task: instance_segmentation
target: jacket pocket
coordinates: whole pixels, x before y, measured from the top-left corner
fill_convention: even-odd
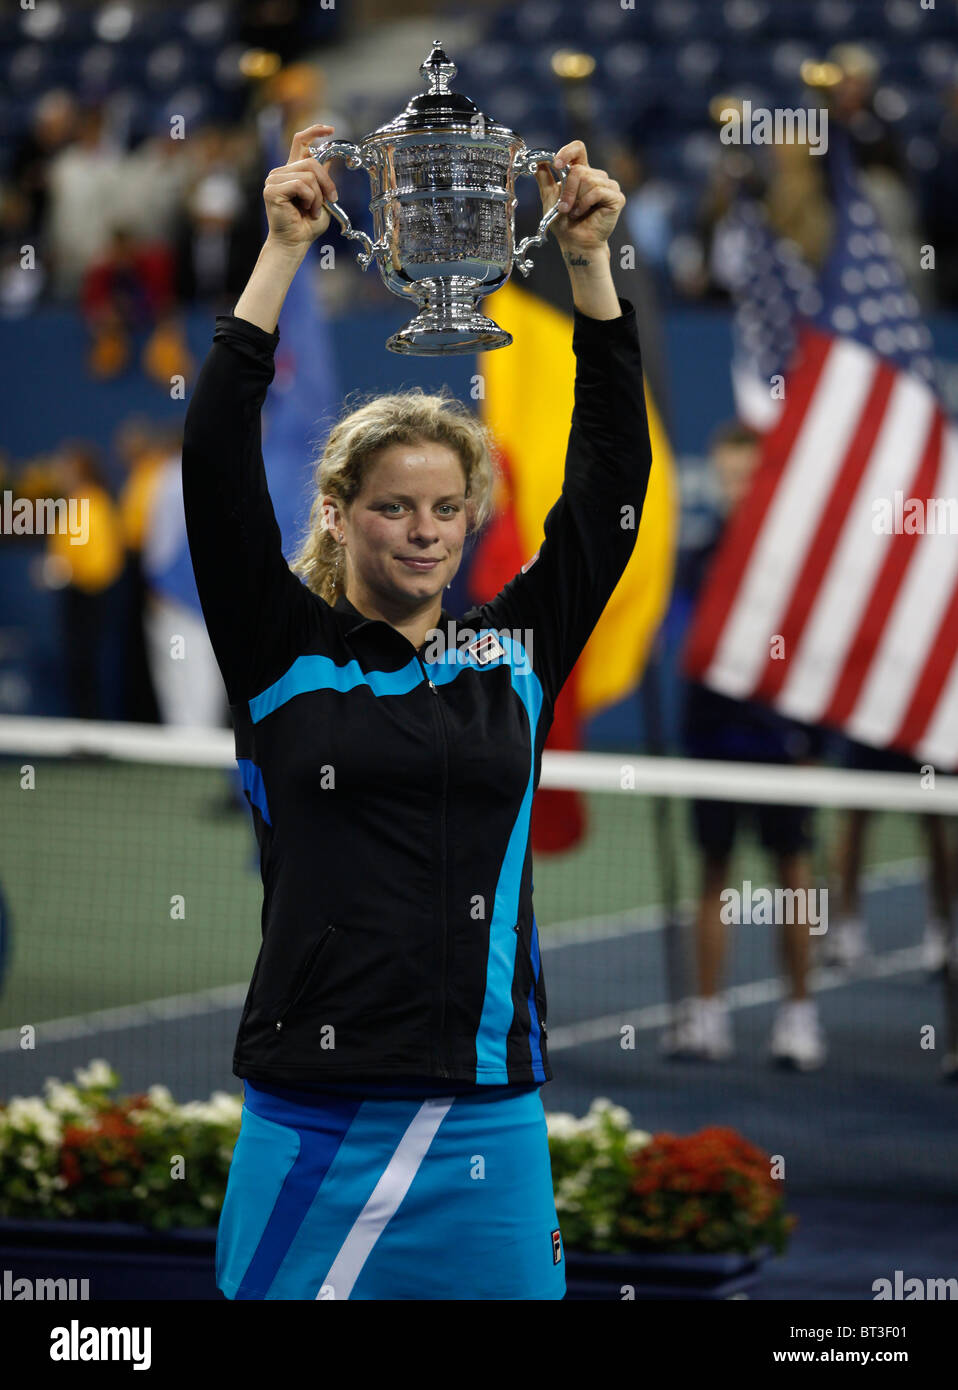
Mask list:
[[[544,1037],[548,1037],[545,1021],[544,1003],[540,987],[541,970],[539,979],[537,978],[531,957],[531,952],[524,939],[521,928],[521,924],[516,924],[513,929],[520,947],[529,967],[529,976],[532,983],[536,1008],[536,1017],[540,1031]]]
[[[281,1032],[289,1015],[301,998],[310,980],[319,957],[336,932],[335,925],[329,924],[309,953],[294,977],[287,999],[275,1015],[274,1024],[276,1032]]]

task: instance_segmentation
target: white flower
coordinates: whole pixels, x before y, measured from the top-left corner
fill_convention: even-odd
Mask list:
[[[178,1117],[183,1120],[201,1124],[217,1124],[221,1118],[220,1113],[215,1106],[208,1102],[196,1100],[185,1103],[179,1107]]]
[[[15,1133],[31,1133],[34,1129],[43,1142],[52,1145],[59,1145],[61,1137],[61,1129],[59,1117],[48,1109],[40,1098],[24,1098],[15,1096],[11,1100],[6,1110],[8,1124]]]
[[[623,1107],[614,1105],[612,1101],[604,1096],[593,1100],[589,1113],[590,1117],[598,1118],[605,1117],[617,1128],[627,1131],[631,1124],[631,1114]]]
[[[221,1091],[215,1091],[211,1097],[210,1108],[218,1123],[231,1123],[239,1121],[242,1112],[243,1102],[242,1096]]]
[[[78,1085],[82,1088],[109,1088],[117,1084],[118,1078],[116,1074],[107,1062],[103,1059],[94,1059],[86,1069],[77,1068],[74,1073]]]
[[[147,1094],[153,1108],[159,1110],[168,1110],[175,1109],[175,1103],[171,1093],[166,1086],[155,1084],[149,1087]]]
[[[47,1106],[50,1111],[64,1118],[86,1117],[90,1115],[90,1110],[78,1095],[73,1086],[65,1085],[55,1078],[48,1078],[44,1085]]]
[[[547,1113],[547,1128],[549,1136],[558,1139],[568,1139],[576,1137],[581,1131],[580,1122],[571,1114],[564,1112]]]
[[[632,1150],[640,1148],[651,1142],[652,1138],[651,1133],[636,1129],[630,1129],[627,1134],[627,1145],[628,1149]]]

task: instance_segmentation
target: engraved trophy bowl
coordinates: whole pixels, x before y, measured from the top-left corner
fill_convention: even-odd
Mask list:
[[[527,148],[518,134],[484,116],[472,101],[448,87],[457,70],[437,41],[420,70],[430,90],[413,97],[401,113],[357,143],[335,140],[310,145],[309,152],[322,164],[341,156],[349,168],[363,167],[369,175],[375,240],[353,226],[341,204],[323,201],[345,236],[362,242],[364,249],[356,257],[363,270],[375,259],[388,290],[415,303],[419,312],[385,344],[393,352],[422,355],[449,355],[503,347],[513,338],[479,310],[480,299],[506,283],[515,265],[524,276],[533,267],[527,249],[544,242],[547,229],[558,213],[557,203],[542,217],[536,233],[514,246],[515,178],[522,174],[534,175],[539,162],[548,164],[562,189],[568,170],[554,168],[554,153]]]

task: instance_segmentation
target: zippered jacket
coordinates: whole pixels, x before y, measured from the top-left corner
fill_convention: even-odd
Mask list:
[[[232,315],[217,316],[212,346],[193,389],[185,422],[182,463],[188,539],[202,609],[230,702],[237,758],[253,817],[263,882],[262,939],[236,1038],[233,1069],[236,1076],[292,1086],[416,1077],[485,1086],[544,1082],[552,1077],[547,1051],[546,992],[533,906],[530,812],[555,701],[626,566],[635,544],[652,461],[634,308],[620,299],[621,317],[603,322],[574,311],[575,395],[562,491],[546,518],[540,550],[496,596],[458,619],[443,609],[440,626],[419,650],[389,622],[365,617],[342,595],[332,607],[303,584],[285,562],[263,467],[260,418],[280,337]]]

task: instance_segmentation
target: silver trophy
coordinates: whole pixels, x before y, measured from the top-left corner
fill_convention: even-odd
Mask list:
[[[419,312],[386,342],[393,352],[422,355],[449,355],[508,346],[512,336],[479,311],[479,300],[506,283],[514,265],[526,276],[533,265],[526,251],[545,240],[546,231],[559,212],[556,204],[542,217],[537,232],[514,247],[515,177],[535,174],[538,163],[548,164],[562,188],[568,168],[555,169],[552,152],[527,148],[519,135],[484,116],[472,101],[448,87],[457,70],[437,41],[420,70],[430,90],[411,99],[403,112],[356,143],[334,140],[309,146],[310,153],[322,164],[341,156],[349,168],[365,167],[371,183],[375,241],[352,225],[342,205],[326,200],[324,205],[347,237],[361,241],[365,249],[356,256],[363,270],[375,259],[389,291],[416,302]]]

